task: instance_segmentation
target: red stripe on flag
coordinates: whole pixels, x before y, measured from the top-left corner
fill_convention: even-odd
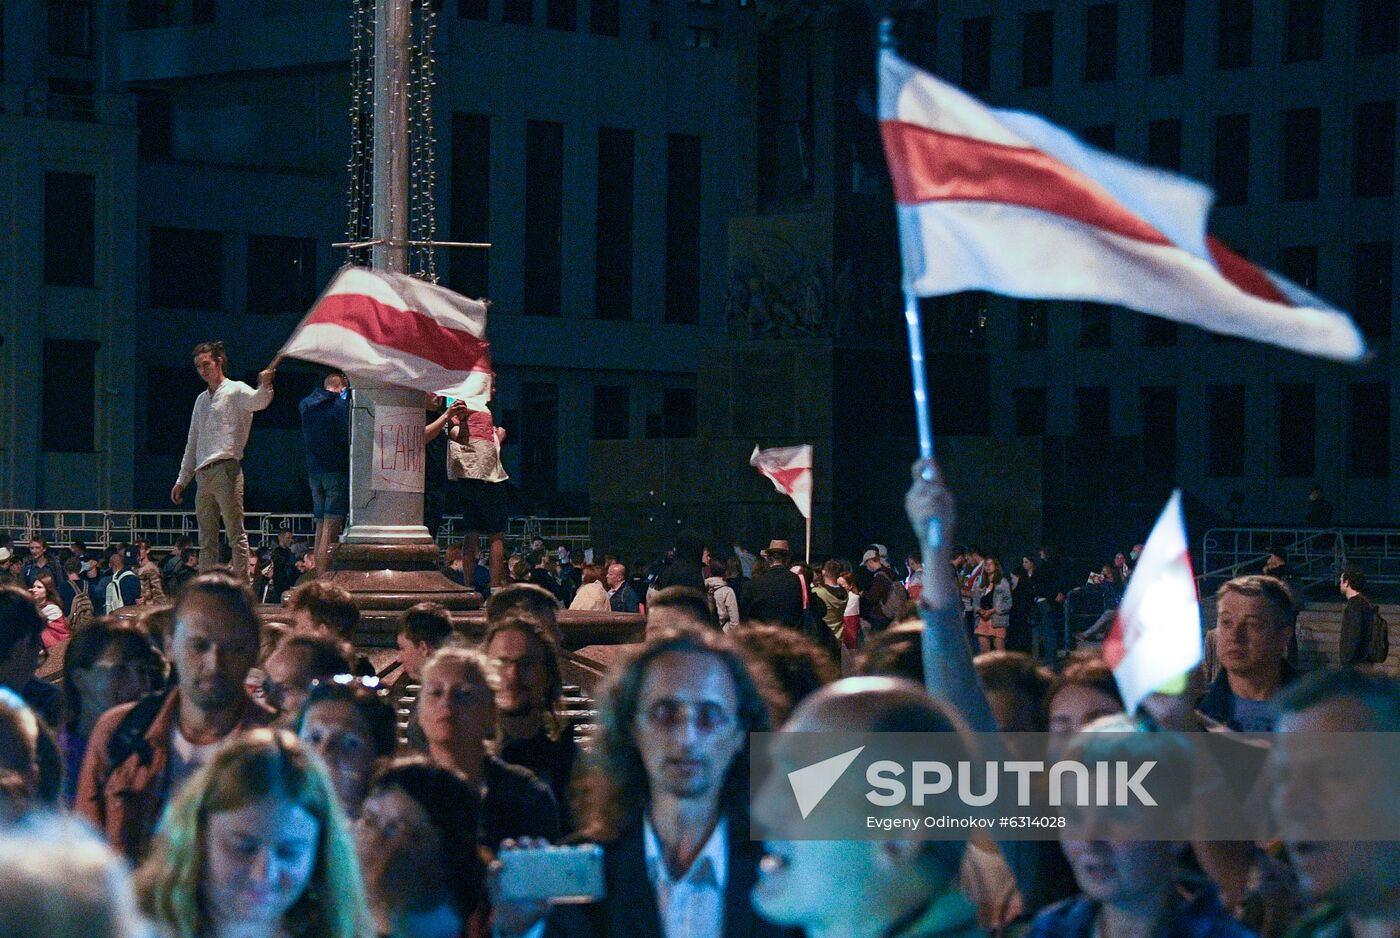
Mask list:
[[[880,124],[897,203],[908,205],[945,200],[999,202],[1018,205],[1065,217],[1115,234],[1158,245],[1170,245],[1171,241],[1154,227],[1127,209],[1096,181],[1038,150],[1004,145],[941,132],[908,122],[885,120]]]
[[[305,322],[336,325],[358,334],[371,342],[413,355],[452,371],[489,370],[489,344],[464,331],[452,329],[419,312],[390,306],[364,294],[326,295],[310,314]]]
[[[810,470],[806,467],[796,468],[764,467],[761,471],[780,486],[789,494],[793,493],[796,482],[802,475]]]
[[[1257,267],[1231,250],[1214,237],[1207,235],[1207,247],[1220,273],[1235,286],[1241,290],[1260,299],[1289,306],[1295,305],[1279,290],[1272,280]]]

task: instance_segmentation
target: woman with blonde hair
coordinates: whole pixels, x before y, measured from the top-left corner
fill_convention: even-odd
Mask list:
[[[151,854],[138,873],[138,886],[145,911],[175,938],[362,938],[372,933],[354,847],[333,788],[319,762],[296,736],[284,730],[258,729],[231,740],[178,792],[164,816]]]

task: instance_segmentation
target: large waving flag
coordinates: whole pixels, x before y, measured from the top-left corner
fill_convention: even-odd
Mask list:
[[[1202,661],[1203,649],[1199,603],[1189,558],[1179,490],[1172,495],[1151,532],[1130,579],[1102,653],[1113,671],[1128,714],[1133,712],[1145,697],[1176,682]]]
[[[811,519],[813,450],[811,445],[805,444],[800,446],[772,448],[761,451],[756,445],[749,463],[772,481],[776,489],[788,495],[794,502],[804,518]]]
[[[1351,319],[1316,296],[1239,256],[1206,233],[1212,191],[1184,177],[1134,164],[1082,144],[1069,133],[1033,115],[993,109],[884,50],[880,54],[879,117],[898,210],[906,291],[925,297],[978,288],[1017,297],[1094,301],[1121,305],[1216,332],[1249,338],[1325,358],[1355,361],[1366,354],[1365,343]]]
[[[351,266],[341,270],[278,354],[340,368],[352,378],[393,384],[461,398],[472,411],[485,411],[489,393],[491,366],[486,331],[487,304],[409,275]]]

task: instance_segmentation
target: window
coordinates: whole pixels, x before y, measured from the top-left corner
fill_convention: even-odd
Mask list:
[[[1023,18],[1022,63],[1022,86],[1027,88],[1048,86],[1053,82],[1054,38],[1054,15],[1052,10],[1027,12]]]
[[[1118,7],[1116,3],[1101,3],[1088,6],[1086,13],[1086,32],[1084,78],[1085,82],[1111,81],[1116,77],[1116,70],[1118,47]]]
[[[577,27],[577,0],[547,0],[546,15],[546,27],[551,30],[564,31],[575,31]]]
[[[457,14],[459,18],[481,21],[486,21],[489,17],[489,0],[458,0],[457,7]]]
[[[1177,171],[1181,168],[1182,125],[1180,119],[1160,119],[1149,122],[1147,141],[1147,160],[1149,164],[1161,168]]]
[[[91,0],[48,0],[48,50],[50,54],[88,58],[93,56],[93,5]]]
[[[1287,8],[1285,16],[1284,62],[1289,63],[1317,60],[1322,57],[1323,27],[1323,0],[1287,0]]]
[[[1081,303],[1078,347],[1104,349],[1111,348],[1112,332],[1111,307],[1103,304],[1088,302]]]
[[[592,0],[590,15],[590,30],[593,34],[616,37],[620,35],[620,7],[619,0]]]
[[[598,385],[594,387],[593,426],[592,438],[596,440],[624,440],[630,437],[630,388],[626,386],[612,386]]]
[[[91,122],[96,121],[96,107],[95,88],[93,82],[79,79],[59,78],[48,78],[47,83],[47,114],[51,119]]]
[[[179,455],[184,450],[193,403],[204,386],[191,366],[174,367],[151,365],[146,368],[145,395],[145,451],[149,454]]]
[[[1286,201],[1299,201],[1316,199],[1318,195],[1320,164],[1320,108],[1304,108],[1284,111],[1282,158],[1282,198]]]
[[[530,120],[527,124],[526,155],[525,241],[523,311],[526,315],[559,316],[562,297],[563,132],[563,124]]]
[[[216,0],[192,0],[191,9],[191,20],[193,25],[204,25],[216,23]]]
[[[1110,435],[1110,390],[1107,386],[1076,387],[1077,423],[1076,428],[1078,435],[1096,440],[1104,440]]]
[[[1245,386],[1232,384],[1207,386],[1208,417],[1207,437],[1207,475],[1211,477],[1238,477],[1244,474],[1245,455],[1243,446],[1245,437]]]
[[[95,177],[83,174],[49,172],[44,175],[44,282],[51,285],[85,287],[95,287]]]
[[[223,308],[223,235],[219,232],[157,227],[152,227],[149,232],[149,305],[158,308],[201,310],[217,310]]]
[[[1309,478],[1315,474],[1316,412],[1316,397],[1315,386],[1311,384],[1279,384],[1276,389],[1278,436],[1278,459],[1279,475],[1286,478]]]
[[[1150,18],[1149,75],[1156,76],[1179,74],[1183,71],[1185,30],[1185,0],[1152,0]]]
[[[41,446],[44,452],[91,452],[95,451],[96,397],[96,354],[100,343],[90,341],[51,339],[45,338],[42,346]]]
[[[1081,135],[1084,142],[1098,149],[1108,152],[1114,152],[1116,141],[1116,132],[1114,124],[1105,124],[1103,125],[1096,125],[1084,128]]]
[[[697,412],[697,392],[695,388],[668,388],[664,390],[663,405],[663,435],[670,439],[693,438],[696,434],[698,425]]]
[[[1360,55],[1375,55],[1395,53],[1400,47],[1400,0],[1359,0],[1357,19],[1357,50]]]
[[[1217,115],[1215,127],[1213,180],[1217,204],[1224,206],[1245,204],[1248,200],[1249,170],[1250,116],[1246,114]]]
[[[1284,277],[1307,290],[1315,291],[1317,286],[1318,266],[1318,247],[1311,245],[1301,245],[1284,247],[1280,254],[1279,271]]]
[[[143,160],[168,158],[171,154],[173,141],[173,107],[170,93],[162,89],[139,89],[132,89],[136,97],[136,111],[138,131],[138,157]]]
[[[531,25],[533,20],[533,0],[502,0],[502,22],[523,25]]]
[[[1252,0],[1218,0],[1218,19],[1216,67],[1220,69],[1247,67],[1252,64],[1252,39],[1253,17]]]
[[[556,384],[544,382],[526,382],[524,386],[518,433],[508,434],[507,439],[514,437],[520,441],[520,452],[522,489],[527,501],[548,503],[558,491],[559,407],[559,390]]]
[[[163,28],[172,25],[172,0],[128,0],[128,9],[127,20],[129,28],[135,30],[140,29]]]
[[[699,321],[701,206],[701,139],[697,136],[682,134],[669,134],[667,147],[666,233],[665,262],[665,322],[694,324]]]
[[[304,314],[315,302],[318,292],[315,239],[278,236],[250,235],[248,240],[246,309],[248,313],[256,315]]]
[[[990,90],[991,84],[992,24],[991,17],[979,17],[964,20],[962,26],[962,44],[961,85],[965,91],[974,92]]]
[[[1173,386],[1145,386],[1140,389],[1142,428],[1141,450],[1145,475],[1150,478],[1168,480],[1175,477],[1178,433],[1177,420],[1177,388]]]
[[[1017,320],[1016,349],[1021,350],[1042,350],[1047,347],[1049,326],[1049,302],[1042,300],[1019,300],[1017,306]]]
[[[1353,165],[1353,194],[1358,197],[1388,197],[1394,193],[1394,172],[1396,125],[1396,101],[1390,100],[1360,104],[1357,108],[1354,122]]]
[[[451,240],[472,243],[490,243],[490,166],[491,128],[489,115],[453,113],[451,128],[450,224],[448,229]],[[449,285],[455,291],[471,297],[489,296],[489,251],[481,249],[457,249],[449,253]]]
[[[1378,382],[1353,384],[1348,387],[1350,440],[1348,475],[1353,478],[1387,478],[1390,472],[1390,385]]]
[[[1013,389],[1015,432],[1018,436],[1043,436],[1047,431],[1047,391],[1042,387]]]
[[[1150,315],[1141,317],[1143,329],[1142,345],[1149,347],[1171,347],[1177,345],[1179,329],[1177,322]]]
[[[595,220],[595,318],[626,321],[632,318],[634,180],[634,159],[635,143],[633,131],[603,127],[598,131],[597,176],[597,206]]]
[[[960,351],[980,351],[986,349],[987,330],[989,315],[989,295],[981,291],[966,291],[960,293],[934,298],[925,298],[920,300],[926,338],[941,349]]]
[[[1358,326],[1368,338],[1378,339],[1391,337],[1392,304],[1393,300],[1392,277],[1393,255],[1392,241],[1359,243],[1355,247],[1353,265],[1353,312]]]
[[[689,26],[684,35],[683,46],[689,48],[714,48],[717,43],[717,30],[710,28]]]

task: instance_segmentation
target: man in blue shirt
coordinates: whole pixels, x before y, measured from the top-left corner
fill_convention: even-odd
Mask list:
[[[307,457],[308,479],[312,494],[313,514],[316,523],[315,566],[318,575],[327,570],[330,545],[337,541],[348,512],[349,490],[349,381],[341,371],[331,371],[324,379],[322,387],[315,390],[299,403]]]

